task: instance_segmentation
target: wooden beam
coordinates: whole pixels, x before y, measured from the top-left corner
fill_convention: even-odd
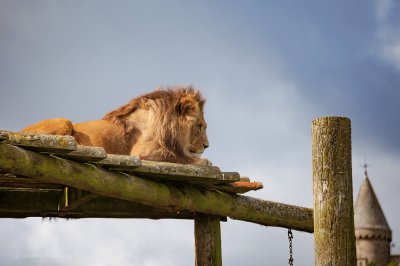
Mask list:
[[[61,189],[65,186],[59,184],[39,181],[36,179],[24,177],[18,177],[12,174],[0,174],[0,188],[3,187],[25,188],[33,188],[54,189]]]
[[[226,192],[237,193],[242,194],[247,192],[252,191],[258,190],[263,188],[263,184],[260,182],[256,182],[244,181],[246,182],[241,181],[237,181],[229,184],[224,185],[220,185],[216,188],[217,190],[219,186],[219,189]]]
[[[73,160],[85,162],[95,162],[103,160],[107,158],[107,154],[104,148],[100,147],[96,147],[77,145],[77,149],[74,151],[67,153],[56,154],[57,156],[68,159]]]
[[[26,188],[0,187],[0,217],[13,218],[38,217],[45,217],[48,211],[53,211],[57,210],[59,194],[61,190],[59,189],[37,188]]]
[[[95,164],[108,169],[118,171],[128,171],[136,168],[142,165],[142,163],[139,157],[135,156],[123,155],[107,154],[107,157],[101,161],[95,162]]]
[[[313,214],[311,209],[284,204],[238,195],[202,189],[189,185],[182,184],[172,185],[111,171],[103,170],[91,165],[81,164],[63,159],[47,156],[6,144],[0,144],[0,171],[33,177],[46,182],[57,183],[87,191],[104,196],[136,202],[158,208],[162,208],[179,212],[185,210],[220,216],[227,216],[231,218],[271,226],[285,227],[308,232],[313,232]]]
[[[70,136],[50,135],[40,134],[27,133],[13,132],[8,131],[0,130],[0,139],[6,139],[2,142],[14,145],[41,152],[49,152],[64,153],[68,153],[77,149],[77,145],[75,141],[74,137]]]
[[[219,168],[214,166],[188,165],[164,162],[159,162],[142,160],[142,165],[137,168],[133,168],[130,170],[126,169],[124,172],[129,172],[139,176],[151,178],[156,180],[171,181],[176,181],[199,185],[210,185],[230,183],[240,180],[240,175],[235,172],[221,172]]]
[[[195,266],[222,266],[221,240],[220,217],[216,216],[207,215],[199,213],[196,213],[194,222],[195,226]]]
[[[314,211],[314,231],[315,265],[321,266],[330,265],[356,265],[355,237],[353,204],[351,148],[351,123],[348,118],[338,117],[322,117],[313,121],[312,126],[312,155],[313,177]]]

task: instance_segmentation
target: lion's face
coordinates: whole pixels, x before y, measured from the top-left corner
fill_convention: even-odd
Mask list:
[[[202,156],[201,155],[204,151],[209,145],[209,144],[206,131],[207,126],[205,121],[202,115],[198,118],[193,120],[189,125],[190,129],[188,131],[190,132],[189,143],[189,150],[192,155],[198,157]]]

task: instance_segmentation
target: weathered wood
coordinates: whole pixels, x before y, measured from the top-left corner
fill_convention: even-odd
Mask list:
[[[195,226],[195,250],[196,254],[195,259],[195,266],[222,266],[221,240],[220,219],[218,216],[205,215],[200,213],[196,213],[194,222]]]
[[[263,184],[260,182],[250,182],[244,181],[246,182],[241,181],[237,181],[229,184],[219,185],[218,186],[210,187],[211,188],[226,192],[233,193],[237,193],[242,194],[251,191],[255,191],[263,188]]]
[[[174,219],[194,219],[194,213],[186,211],[178,212],[171,210],[156,208],[150,206],[132,202],[105,197],[98,197],[91,200],[72,209],[67,209],[59,210],[59,199],[63,189],[14,188],[0,187],[0,218],[15,218],[38,217],[82,218],[129,218]]]
[[[42,134],[23,133],[0,130],[0,134],[1,138],[6,139],[2,142],[14,145],[41,152],[49,152],[64,153],[68,153],[77,149],[77,145],[75,139],[71,136],[48,135]]]
[[[61,189],[65,186],[59,184],[39,181],[37,179],[22,177],[18,177],[12,174],[0,174],[0,188],[2,187],[25,188],[33,188],[54,189]]]
[[[193,182],[194,183],[187,182],[191,184],[200,186],[201,188],[205,188],[207,189],[220,191],[229,193],[242,194],[246,193],[250,191],[255,191],[263,188],[263,184],[260,182],[245,182],[237,181],[237,182],[221,184],[208,184],[205,182],[201,183]]]
[[[98,195],[91,193],[85,196],[84,196],[78,200],[72,202],[62,208],[60,208],[60,211],[69,211],[74,210],[80,206],[81,206],[98,197]]]
[[[77,145],[77,149],[76,150],[66,154],[65,153],[57,154],[56,155],[63,158],[84,162],[95,162],[103,160],[107,158],[107,154],[104,148],[100,147],[96,147]]]
[[[354,220],[352,190],[351,138],[351,123],[348,118],[338,117],[322,117],[313,121],[312,126],[312,154],[313,176],[314,212],[314,229],[315,265],[321,266],[328,265],[356,265]]]
[[[89,192],[76,189],[67,187],[65,187],[62,192],[61,195],[59,207],[60,212],[61,211],[71,211],[76,209],[81,206],[98,197],[100,197],[97,195]]]
[[[91,192],[100,195],[139,203],[178,212],[185,210],[220,216],[228,216],[232,218],[264,225],[285,227],[308,232],[313,232],[313,209],[305,208],[221,192],[202,189],[189,185],[180,184],[174,185],[157,182],[134,176],[103,170],[91,165],[81,164],[63,159],[47,156],[6,144],[0,144],[0,171],[8,172],[20,175],[33,177],[46,182],[57,183]]]
[[[61,190],[59,189],[24,188],[0,187],[0,217],[11,218],[15,218],[34,217],[36,216],[41,217],[45,216],[46,211],[51,210],[57,210],[58,204],[58,196]]]
[[[137,175],[164,181],[175,181],[184,182],[197,185],[210,185],[228,183],[234,182],[240,180],[240,174],[233,172],[221,172],[219,168],[214,166],[188,165],[179,164],[164,162],[158,162],[142,160],[142,166],[129,171]]]
[[[0,174],[0,186],[8,187],[35,188],[35,187],[40,188],[64,188],[65,186],[55,183],[43,182],[39,180],[30,178],[22,177],[18,177],[12,174]],[[260,182],[255,182],[239,181],[231,183],[223,184],[208,184],[205,182],[202,183],[203,187],[208,189],[217,190],[230,193],[237,193],[242,194],[247,192],[252,191],[258,190],[263,188],[263,184]]]
[[[248,177],[242,177],[241,175],[240,180],[242,182],[250,182],[250,178]]]
[[[124,171],[128,171],[136,168],[142,165],[140,158],[136,156],[122,155],[108,154],[106,158],[102,160],[95,163],[96,164],[104,168],[111,169],[109,170]]]

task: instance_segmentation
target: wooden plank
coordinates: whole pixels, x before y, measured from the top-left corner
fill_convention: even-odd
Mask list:
[[[222,191],[230,193],[237,193],[242,194],[251,191],[255,191],[263,188],[263,184],[260,182],[237,181],[232,183],[226,184],[217,185],[208,187],[208,188]]]
[[[217,179],[219,183],[229,183],[233,182],[240,181],[240,174],[236,172],[221,172],[221,177],[220,175]]]
[[[195,259],[195,266],[222,266],[221,239],[220,220],[218,216],[212,216],[199,213],[195,213],[195,250],[196,254]]]
[[[313,177],[314,219],[314,247],[315,265],[327,266],[330,265],[356,265],[356,254],[353,203],[351,148],[351,124],[350,119],[341,117],[323,117],[314,120],[312,124],[312,155]]]
[[[104,148],[100,147],[93,147],[89,146],[77,145],[77,149],[74,151],[67,153],[56,154],[57,156],[71,160],[85,162],[95,162],[103,160],[107,158],[107,154]]]
[[[62,189],[66,186],[61,185],[52,183],[44,182],[31,178],[22,177],[18,177],[12,174],[0,174],[0,186],[16,187],[35,188],[33,187],[42,188],[57,188]],[[253,182],[239,181],[237,182],[221,184],[212,184],[205,182],[202,183],[202,186],[209,189],[218,190],[230,193],[237,193],[242,194],[253,190],[257,190],[263,188],[262,183],[258,182]],[[241,179],[242,180],[249,180],[247,178]]]
[[[63,159],[48,156],[10,145],[0,143],[0,171],[13,173],[19,175],[30,176],[42,181],[58,183],[105,196],[140,203],[162,209],[171,210],[178,212],[186,210],[220,216],[227,216],[231,218],[269,226],[276,226],[290,228],[302,231],[313,232],[313,209],[279,203],[233,194],[203,189],[183,184],[166,184],[130,175],[103,170],[87,164],[81,164]]]
[[[56,192],[58,193],[62,191],[61,189],[57,188],[53,188],[45,187],[47,188],[29,187],[2,187],[4,186],[0,187],[0,191],[4,191],[23,192],[44,192],[42,193],[49,192]]]
[[[59,194],[61,190],[59,189],[49,189],[27,188],[14,188],[0,187],[0,217],[26,217],[26,213],[35,212],[38,214],[44,212],[57,210]],[[22,214],[24,215],[19,215],[18,213]]]
[[[0,135],[2,139],[7,139],[2,142],[7,143],[16,146],[23,147],[27,149],[34,150],[40,152],[45,152],[68,153],[76,150],[77,146],[75,139],[71,136],[48,135],[42,134],[23,133],[19,132],[15,132],[0,130]]]
[[[53,189],[57,189],[61,190],[64,186],[59,184],[39,181],[36,179],[24,177],[19,177],[12,174],[0,174],[0,187],[27,188],[32,188]]]
[[[184,182],[197,185],[210,185],[234,182],[240,180],[240,174],[233,172],[221,172],[219,168],[214,166],[187,165],[163,162],[146,161],[142,159],[142,166],[128,171],[139,176],[156,179],[156,180]]]
[[[244,182],[250,182],[250,178],[248,177],[243,177],[241,176],[239,181]]]
[[[107,154],[107,158],[104,159],[95,163],[95,164],[107,169],[111,170],[120,171],[127,171],[135,169],[140,166],[142,165],[142,163],[139,157],[135,156],[123,155]]]

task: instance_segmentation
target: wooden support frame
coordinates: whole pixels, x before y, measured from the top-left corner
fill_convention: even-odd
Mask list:
[[[139,159],[126,156],[122,158],[105,155],[101,150],[83,147],[77,148],[73,139],[66,139],[60,136],[55,139],[47,136],[39,136],[0,131],[0,172],[35,178],[36,182],[28,178],[24,180],[6,176],[0,177],[1,200],[7,204],[0,207],[0,217],[17,217],[46,216],[40,203],[45,203],[51,217],[75,218],[97,217],[142,218],[183,218],[194,219],[196,251],[196,265],[222,265],[220,219],[225,216],[262,225],[283,227],[314,233],[315,247],[315,265],[356,265],[352,188],[351,145],[351,123],[348,118],[338,117],[321,117],[312,122],[312,153],[314,209],[304,208],[219,191],[212,187],[203,186],[204,177],[209,178],[217,185],[224,184],[232,189],[240,178],[237,173],[222,173],[216,168],[201,168],[189,166],[143,162]],[[65,186],[88,192],[72,201],[61,202],[61,206],[48,198],[59,198]],[[26,149],[48,153],[56,153],[73,160],[82,161],[88,160],[96,165],[78,163],[55,156],[44,155]],[[176,177],[190,177],[194,183],[174,183]],[[121,201],[119,210],[115,210],[110,200]],[[17,203],[25,201],[33,195],[36,199],[23,206]],[[43,149],[42,144],[48,142],[52,144]],[[153,172],[155,166],[162,170]],[[123,162],[116,166],[115,161]],[[22,198],[16,201],[14,196]],[[258,188],[263,186],[254,183]]]
[[[322,117],[313,121],[312,126],[312,154],[313,176],[314,212],[314,236],[315,258],[315,265],[319,266],[336,265],[356,265],[355,237],[353,204],[351,152],[351,124],[350,119],[341,117]]]
[[[7,144],[0,143],[0,171],[8,172],[24,176],[30,176],[45,182],[61,184],[94,193],[103,196],[135,202],[171,211],[178,212],[186,210],[214,215],[256,223],[269,226],[277,226],[291,228],[302,231],[313,232],[312,209],[268,201],[245,196],[204,189],[184,184],[167,184],[135,176],[104,170],[91,165],[73,162],[65,159],[44,155]]]

